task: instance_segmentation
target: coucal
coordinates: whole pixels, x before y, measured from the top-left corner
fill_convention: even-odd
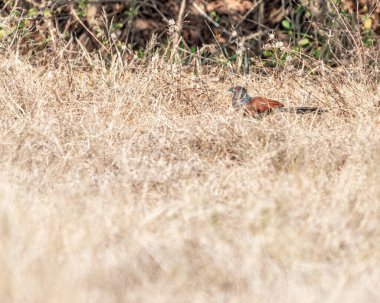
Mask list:
[[[231,92],[233,92],[232,105],[235,109],[243,109],[247,113],[252,115],[256,115],[265,114],[275,111],[283,112],[298,113],[302,114],[305,113],[321,113],[325,111],[316,107],[291,107],[293,108],[286,107],[281,103],[277,101],[261,97],[251,97],[245,88],[241,86],[236,86],[228,90]]]

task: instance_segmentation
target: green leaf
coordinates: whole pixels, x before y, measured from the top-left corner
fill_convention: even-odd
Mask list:
[[[79,0],[78,5],[78,16],[82,18],[86,17],[87,15],[86,9],[87,5],[85,1],[83,0]]]
[[[14,9],[11,11],[11,15],[16,17],[20,17],[21,15],[21,14],[18,10]]]
[[[263,51],[263,55],[266,57],[272,57],[273,55],[274,54],[270,51]]]
[[[121,23],[114,23],[112,27],[113,32],[114,31],[123,27],[123,24]]]
[[[50,9],[45,9],[43,12],[43,14],[45,18],[49,18],[52,17],[52,14]]]
[[[21,20],[17,25],[17,30],[21,30],[25,28],[25,20]]]
[[[229,61],[234,62],[237,60],[237,54],[233,54],[229,59]]]
[[[293,51],[297,52],[301,52],[301,48],[297,47],[292,47]]]
[[[128,18],[132,18],[138,15],[138,8],[130,8],[129,10],[124,12],[124,16],[125,14]]]
[[[220,16],[214,11],[210,11],[212,12],[210,14],[213,19],[217,22],[221,21],[220,20]]]
[[[138,58],[143,59],[145,57],[145,53],[144,50],[139,50],[137,53]]]
[[[366,30],[370,30],[372,27],[372,20],[370,16],[366,16],[364,19],[363,23],[365,31]]]
[[[289,54],[287,53],[283,53],[280,58],[281,61],[284,62],[286,61],[289,56]]]
[[[312,53],[314,57],[315,58],[319,59],[321,55],[321,49],[319,48],[317,48],[313,50]]]
[[[310,40],[308,38],[304,38],[300,40],[299,39],[298,44],[299,46],[304,47],[310,44]]]
[[[281,24],[285,29],[290,30],[292,29],[292,24],[286,19],[284,19],[281,23]]]
[[[29,17],[33,17],[37,16],[38,12],[36,8],[31,8],[28,12],[27,14]]]

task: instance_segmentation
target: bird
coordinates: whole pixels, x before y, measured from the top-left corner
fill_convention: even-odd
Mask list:
[[[275,111],[278,112],[285,112],[301,114],[308,113],[321,113],[325,111],[317,107],[285,107],[281,102],[257,96],[258,97],[253,97],[249,95],[245,87],[240,86],[236,86],[229,89],[229,91],[233,93],[232,102],[232,106],[236,109],[243,109],[245,113],[253,115],[257,115],[268,114]]]

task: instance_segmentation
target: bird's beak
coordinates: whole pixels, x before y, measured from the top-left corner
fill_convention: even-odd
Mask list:
[[[233,88],[231,88],[227,90],[230,92],[233,92]]]

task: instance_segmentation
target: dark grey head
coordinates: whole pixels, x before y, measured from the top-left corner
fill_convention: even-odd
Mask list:
[[[241,86],[236,86],[229,89],[229,91],[233,93],[232,102],[232,106],[235,108],[239,108],[242,104],[243,99],[247,99],[250,98],[247,92],[246,88],[245,88]]]

